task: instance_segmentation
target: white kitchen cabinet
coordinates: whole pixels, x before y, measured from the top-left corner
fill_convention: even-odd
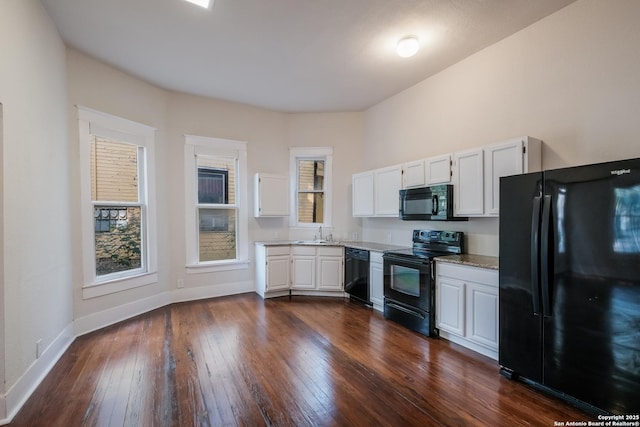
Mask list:
[[[423,187],[426,185],[425,176],[425,160],[419,160],[417,161],[409,162],[404,164],[402,174],[403,184],[403,188],[408,188]]]
[[[447,154],[445,155],[431,157],[425,160],[425,180],[427,185],[444,184],[452,183],[452,171],[451,167],[452,165],[451,154]]]
[[[291,253],[291,276],[292,278],[291,289],[313,290],[316,286],[316,248],[313,246],[293,246]]]
[[[355,217],[364,216],[362,217],[374,216],[374,175],[373,170],[352,175],[352,215]]]
[[[484,149],[475,149],[454,153],[454,216],[482,216],[484,213]]]
[[[254,176],[254,217],[280,217],[289,215],[289,178],[285,176],[263,173],[256,173]]]
[[[382,312],[384,305],[384,274],[382,253],[373,251],[370,251],[370,262],[369,266],[370,300],[374,309]]]
[[[496,287],[470,282],[466,284],[466,312],[468,320],[466,323],[466,338],[478,344],[497,350],[498,346],[498,293]]]
[[[256,245],[256,290],[258,294],[264,298],[268,296],[279,296],[288,294],[290,283],[290,246],[272,246]]]
[[[399,213],[399,191],[402,187],[402,165],[388,167],[374,170],[374,216],[398,217]]]
[[[344,263],[343,248],[339,247],[317,247],[317,289],[321,291],[342,291],[344,286]]]
[[[481,268],[438,261],[436,268],[436,321],[441,337],[466,347],[497,360],[498,354],[498,270]]]
[[[447,331],[464,337],[465,331],[465,286],[464,282],[447,277],[441,276],[437,284],[436,297],[436,311],[438,314],[437,326],[441,330]]]
[[[490,216],[497,216],[499,213],[500,192],[499,183],[501,177],[539,171],[541,170],[541,141],[537,139],[529,137],[518,137],[499,143],[484,147],[484,192],[485,198],[484,203],[485,213]]]

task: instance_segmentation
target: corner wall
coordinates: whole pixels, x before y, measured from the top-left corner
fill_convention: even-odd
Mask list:
[[[73,313],[71,295],[71,272],[74,262],[69,236],[71,232],[70,152],[67,128],[65,48],[52,22],[40,2],[36,0],[3,0],[0,5],[0,102],[3,106],[2,177],[2,239],[4,267],[1,286],[4,317],[0,339],[4,336],[2,358],[4,377],[0,391],[6,399],[6,408],[0,408],[0,420],[13,415],[38,382],[39,375],[71,341]]]

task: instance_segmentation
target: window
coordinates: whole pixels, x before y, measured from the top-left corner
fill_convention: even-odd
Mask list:
[[[83,212],[82,219],[84,297],[88,298],[157,282],[155,239],[155,207],[153,175],[154,128],[78,106],[80,134],[81,182]]]
[[[305,148],[295,147],[290,149],[290,166],[292,186],[292,205],[291,220],[293,226],[331,226],[331,182],[332,160],[332,148],[328,147],[314,148]]]
[[[187,252],[187,266],[197,272],[244,268],[248,267],[247,226],[248,220],[246,188],[246,143],[205,137],[187,136],[185,148]]]

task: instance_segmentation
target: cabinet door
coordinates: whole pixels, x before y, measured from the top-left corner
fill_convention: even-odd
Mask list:
[[[319,290],[324,290],[341,291],[343,288],[343,257],[327,256],[318,256],[318,277],[317,286]]]
[[[439,156],[429,158],[425,160],[426,165],[425,169],[426,177],[426,184],[429,185],[450,183],[452,178],[451,165],[451,154]]]
[[[500,193],[499,184],[500,177],[521,174],[525,171],[523,170],[524,152],[524,141],[518,138],[499,144],[492,145],[485,147],[484,163],[485,203],[485,213],[492,215],[499,215],[499,197]]]
[[[370,299],[373,307],[379,311],[383,311],[384,299],[384,276],[383,263],[370,262],[370,275],[369,279],[370,283]]]
[[[438,328],[445,331],[461,336],[465,336],[465,286],[464,282],[444,277],[438,276],[436,294],[436,302],[437,304],[436,311],[438,319],[437,324]]]
[[[375,216],[379,216],[398,217],[399,213],[399,191],[402,185],[402,166],[395,166],[379,169],[374,171],[374,206]]]
[[[315,262],[316,258],[315,255],[296,255],[292,257],[292,289],[315,289]]]
[[[255,187],[254,202],[254,217],[285,216],[289,216],[289,178],[285,176],[260,173],[255,175],[254,180]]]
[[[456,216],[483,215],[484,211],[484,187],[483,182],[484,178],[483,171],[483,149],[454,153],[455,170],[454,177],[454,213]]]
[[[404,164],[403,169],[402,175],[403,179],[403,187],[406,188],[421,187],[425,186],[425,164],[423,159],[418,161],[410,162]]]
[[[266,288],[268,291],[281,290],[285,290],[289,288],[290,284],[289,274],[290,268],[290,259],[288,255],[283,256],[271,256],[267,257],[266,276]]]
[[[374,178],[373,171],[371,171],[352,175],[352,216],[374,216]]]
[[[498,292],[497,288],[473,283],[467,283],[466,295],[467,303],[467,317],[466,334],[468,339],[476,343],[490,348],[494,350],[498,350]]]

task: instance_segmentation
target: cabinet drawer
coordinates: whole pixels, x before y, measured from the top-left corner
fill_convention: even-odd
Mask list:
[[[439,261],[441,262],[437,262],[436,273],[439,276],[454,278],[459,280],[479,283],[495,287],[498,287],[498,271],[490,269],[476,267],[449,263]]]
[[[267,247],[266,248],[266,255],[268,256],[289,255],[290,250],[289,246],[269,246]]]
[[[316,247],[312,246],[292,246],[292,254],[295,255],[312,255],[310,256],[316,255]]]
[[[342,256],[344,251],[345,250],[341,247],[318,247],[317,250],[317,255],[332,256]]]

